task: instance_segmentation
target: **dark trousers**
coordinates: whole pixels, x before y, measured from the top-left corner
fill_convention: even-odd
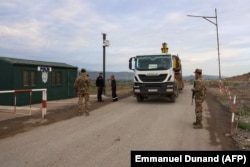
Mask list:
[[[102,97],[103,87],[98,87],[98,91],[97,96],[98,101],[102,101]]]
[[[116,89],[114,88],[112,88],[112,100],[114,101],[118,100],[117,99]]]

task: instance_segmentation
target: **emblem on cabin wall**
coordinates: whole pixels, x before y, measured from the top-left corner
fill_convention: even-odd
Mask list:
[[[38,66],[37,69],[37,70],[42,72],[41,73],[42,81],[45,83],[49,82],[48,81],[48,73],[52,71],[52,68],[50,67],[42,66]]]
[[[45,84],[47,82],[48,78],[48,72],[42,72],[42,80]]]

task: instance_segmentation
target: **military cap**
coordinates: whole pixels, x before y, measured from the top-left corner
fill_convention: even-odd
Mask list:
[[[197,69],[199,68],[195,69],[194,73],[197,73],[202,74],[202,69]]]
[[[82,73],[85,73],[86,71],[85,67],[84,69],[83,67],[81,70]]]

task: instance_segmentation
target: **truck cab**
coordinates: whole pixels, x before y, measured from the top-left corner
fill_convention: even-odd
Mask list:
[[[169,97],[171,101],[172,102],[176,102],[175,101],[178,96],[178,85],[175,78],[175,73],[173,69],[173,55],[166,53],[162,53],[160,54],[142,55],[138,55],[129,59],[129,69],[133,70],[134,72],[134,79],[133,92],[136,97],[138,102],[142,102],[144,100],[143,99],[147,98],[152,95],[156,95],[160,96]]]

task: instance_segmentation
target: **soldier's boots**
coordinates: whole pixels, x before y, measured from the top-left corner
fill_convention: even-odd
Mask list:
[[[196,124],[194,124],[193,128],[196,129],[202,129],[203,127],[202,123],[200,122],[196,122]]]
[[[77,114],[78,112],[78,116],[82,116],[84,114],[87,116],[91,115],[89,113],[89,112],[84,111],[84,112],[80,110],[81,111],[78,110]]]

